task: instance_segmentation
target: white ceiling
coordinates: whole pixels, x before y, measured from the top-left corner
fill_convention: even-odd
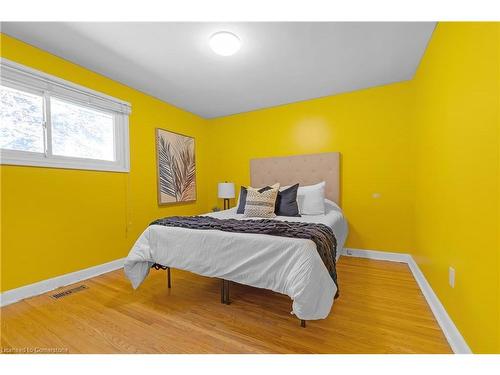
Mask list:
[[[435,26],[434,22],[416,23],[363,22],[349,23],[334,22],[320,23],[309,22],[235,23],[132,23],[118,22],[112,23],[2,22],[2,32],[36,46],[177,106],[206,118],[217,117],[412,79]],[[237,54],[227,57],[217,56],[208,46],[208,37],[219,30],[227,30],[239,35],[243,45]]]

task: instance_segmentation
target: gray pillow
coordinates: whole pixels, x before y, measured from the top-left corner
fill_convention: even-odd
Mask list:
[[[297,201],[297,194],[299,185],[298,183],[284,190],[279,192],[276,200],[275,211],[276,215],[280,216],[299,217],[301,216],[299,212]]]

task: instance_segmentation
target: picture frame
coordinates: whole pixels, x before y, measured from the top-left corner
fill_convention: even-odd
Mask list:
[[[162,205],[191,202],[196,201],[196,176],[195,139],[192,137],[160,128],[156,128],[155,131],[157,183],[158,199],[158,204]]]

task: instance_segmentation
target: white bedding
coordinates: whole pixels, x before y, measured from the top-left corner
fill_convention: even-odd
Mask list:
[[[269,289],[287,295],[293,300],[292,311],[298,318],[306,320],[322,319],[328,316],[337,289],[318,253],[313,240],[290,238],[259,234],[225,232],[216,230],[198,230],[154,225],[148,227],[139,238],[131,250],[125,262],[124,269],[134,288],[138,287],[148,274],[152,264],[156,263],[193,272],[201,275],[220,278],[256,287]],[[343,247],[347,234],[347,224],[339,207],[327,200],[325,215],[305,215],[301,217],[275,217],[276,220],[310,222],[324,224],[331,227],[337,239],[337,259]],[[223,219],[230,218],[245,220],[252,220],[236,212],[236,208],[206,215]]]

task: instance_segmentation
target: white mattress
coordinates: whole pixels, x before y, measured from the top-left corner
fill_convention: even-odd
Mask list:
[[[138,288],[148,274],[152,264],[157,263],[174,268],[186,270],[205,276],[216,277],[252,286],[269,289],[287,295],[293,300],[291,312],[301,319],[309,320],[326,318],[330,312],[337,289],[317,251],[316,246],[312,240],[273,236],[264,234],[234,233],[215,230],[200,230],[152,225],[145,230],[133,246],[125,262],[124,269],[134,288]],[[331,227],[337,239],[337,259],[344,244],[347,234],[347,225],[340,209],[332,202],[327,202],[325,215],[310,215],[296,218],[292,217],[277,217],[276,220],[299,221],[325,224]],[[252,219],[236,214],[236,207],[229,210],[206,214],[210,216],[220,218]]]

